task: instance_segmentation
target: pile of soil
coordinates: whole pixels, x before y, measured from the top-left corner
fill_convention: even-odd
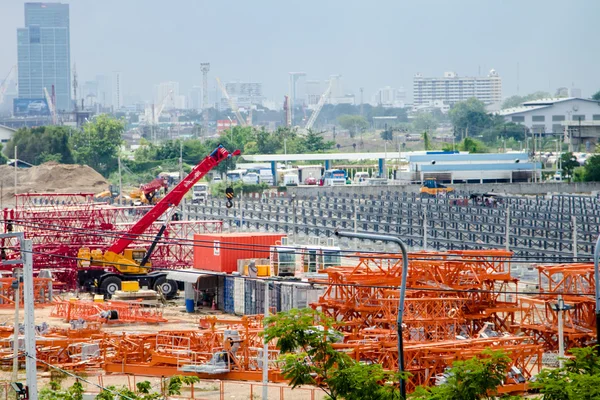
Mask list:
[[[100,174],[88,166],[71,164],[61,164],[54,162],[49,162],[44,164],[26,169],[22,168],[17,168],[18,193],[98,193],[108,189],[109,185],[108,181]],[[0,165],[0,181],[2,202],[10,202],[14,197],[14,167],[10,167],[5,165]]]

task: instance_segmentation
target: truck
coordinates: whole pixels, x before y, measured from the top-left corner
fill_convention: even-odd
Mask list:
[[[121,283],[125,281],[137,281],[141,287],[145,286],[160,292],[168,299],[174,298],[178,291],[178,286],[175,281],[167,280],[165,271],[153,271],[150,259],[155,248],[165,231],[174,211],[189,190],[211,170],[224,160],[242,154],[238,149],[231,153],[220,144],[216,149],[195,166],[189,174],[183,179],[126,232],[118,237],[113,244],[104,251],[100,249],[80,248],[78,252],[78,266],[77,275],[79,288],[84,290],[95,291],[109,297],[121,288]],[[148,248],[127,248],[166,212],[167,216],[154,239]]]
[[[208,189],[209,185],[205,183],[198,183],[193,185],[192,190],[192,204],[199,204],[205,202],[207,198],[208,194]]]

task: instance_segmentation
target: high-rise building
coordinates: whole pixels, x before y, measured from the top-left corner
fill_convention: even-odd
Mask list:
[[[323,83],[320,81],[312,80],[308,80],[305,82],[306,102],[308,109],[314,109],[318,103],[325,89]]]
[[[113,72],[112,87],[113,88],[112,93],[112,105],[115,110],[119,110],[124,105],[123,98],[122,74],[118,71]]]
[[[193,86],[188,93],[188,106],[189,108],[197,111],[201,111],[203,107],[203,91],[202,86]]]
[[[238,107],[245,108],[249,108],[251,104],[262,104],[263,99],[262,87],[262,83],[254,82],[243,82],[235,81],[226,83],[225,86],[227,92],[231,99],[236,103]],[[221,98],[222,108],[228,108],[229,106],[226,98]]]
[[[470,98],[475,98],[487,104],[499,102],[502,100],[502,85],[501,78],[493,68],[486,77],[460,77],[454,72],[446,72],[442,78],[428,78],[424,77],[420,74],[416,74],[414,78],[413,97],[414,106],[433,104],[434,101],[439,100],[451,105],[457,102],[466,100]]]
[[[96,102],[103,107],[110,107],[113,105],[112,100],[113,102],[112,90],[113,90],[111,77],[104,75],[97,75],[96,78],[97,90],[96,95]]]
[[[373,97],[371,103],[375,106],[380,106],[388,108],[391,107],[396,107],[401,108],[405,106],[405,96],[406,94],[403,88],[398,89],[388,86],[378,89]]]
[[[18,76],[18,92],[19,99],[44,99],[44,88],[50,93],[54,85],[57,110],[71,110],[73,106],[71,98],[70,43],[69,16],[69,5],[58,3],[25,3],[25,28],[17,28]]]

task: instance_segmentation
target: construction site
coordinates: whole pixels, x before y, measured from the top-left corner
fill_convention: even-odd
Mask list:
[[[300,308],[313,308],[334,319],[341,338],[333,345],[359,362],[380,364],[385,370],[411,372],[406,388],[437,385],[452,362],[478,356],[486,349],[503,349],[512,361],[500,393],[526,393],[531,379],[544,367],[554,367],[566,350],[596,343],[594,244],[599,231],[597,197],[591,195],[555,196],[544,198],[508,197],[503,205],[492,208],[454,202],[452,197],[422,198],[391,191],[360,197],[345,196],[342,187],[338,196],[302,198],[279,194],[250,197],[209,198],[200,206],[184,199],[190,188],[221,162],[240,153],[219,147],[193,168],[175,187],[144,205],[118,205],[99,201],[97,194],[109,185],[100,175],[86,167],[46,164],[16,173],[8,169],[1,174],[2,210],[0,301],[0,356],[7,381],[12,369],[33,362],[42,383],[58,371],[85,375],[90,393],[111,382],[131,385],[148,377],[158,386],[166,376],[193,375],[203,379],[184,393],[190,399],[254,398],[268,377],[269,398],[312,399],[325,397],[317,387],[289,388],[282,374],[277,343],[265,343],[261,334],[265,315]],[[394,241],[386,242],[385,236],[400,238],[409,248],[405,259]],[[377,241],[359,239],[361,234],[383,234]],[[399,360],[398,333],[403,337],[403,360]],[[407,292],[400,305],[402,285]],[[402,327],[396,326],[402,309]],[[352,233],[338,237],[339,230]]]

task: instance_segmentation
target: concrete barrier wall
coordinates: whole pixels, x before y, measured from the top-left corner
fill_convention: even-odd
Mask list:
[[[546,183],[511,183],[467,184],[457,184],[449,185],[458,191],[473,192],[489,192],[504,193],[516,195],[531,195],[562,194],[589,194],[600,191],[600,182],[569,183],[563,182],[548,182]],[[359,195],[365,195],[378,194],[383,191],[415,193],[419,192],[420,186],[416,184],[411,185],[350,185],[331,187],[305,186],[295,187],[288,187],[288,193],[295,194],[299,197],[324,196],[340,192]]]

